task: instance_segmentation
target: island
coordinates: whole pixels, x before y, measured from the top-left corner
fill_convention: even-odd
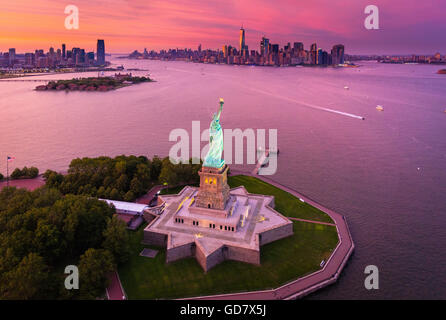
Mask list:
[[[39,85],[34,89],[38,91],[63,91],[61,90],[70,91],[97,91],[104,92],[121,88],[127,86],[144,82],[149,82],[154,81],[148,76],[132,76],[132,73],[126,74],[119,73],[112,76],[80,78],[76,78],[69,80],[62,80],[50,81],[45,85]]]
[[[213,114],[210,124],[209,149],[203,161],[196,163],[171,162],[169,157],[124,156],[73,159],[65,173],[48,170],[42,176],[45,181],[35,181],[41,186],[31,191],[30,185],[25,190],[0,183],[0,225],[4,226],[0,233],[0,255],[6,263],[0,271],[0,278],[14,281],[0,281],[0,299],[199,299],[286,300],[300,298],[337,281],[354,249],[354,245],[345,217],[327,208],[293,189],[257,173],[230,170],[223,157],[223,131],[220,121],[224,102],[221,98],[219,109]],[[86,275],[79,290],[70,291],[59,285],[64,281],[62,267],[67,264],[79,266],[79,272]],[[29,170],[21,170],[17,175],[30,174]]]

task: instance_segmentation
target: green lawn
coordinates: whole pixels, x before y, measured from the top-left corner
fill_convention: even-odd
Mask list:
[[[119,274],[123,285],[129,299],[143,299],[176,298],[264,289],[277,287],[287,282],[319,269],[321,260],[328,258],[338,241],[335,227],[302,222],[294,222],[294,236],[283,239],[263,246],[261,250],[261,266],[257,266],[235,261],[226,261],[218,265],[205,274],[194,258],[185,259],[169,264],[165,263],[165,248],[150,247],[160,251],[155,259],[138,256],[144,246],[140,244],[143,236],[143,226],[138,231],[130,233],[133,251],[130,261],[123,266],[119,268]]]
[[[228,183],[231,188],[237,187],[242,185],[246,188],[248,192],[253,193],[269,195],[273,195],[275,198],[275,209],[286,216],[323,222],[334,223],[332,219],[327,214],[316,208],[306,203],[300,201],[300,200],[289,193],[267,183],[257,178],[249,176],[239,175],[228,177]]]
[[[155,259],[138,256],[144,247],[141,243],[144,226],[135,232],[131,232],[131,239],[133,251],[129,262],[119,268],[119,275],[129,299],[142,299],[175,298],[266,289],[277,287],[287,282],[320,269],[320,261],[328,258],[338,242],[336,227],[303,222],[294,222],[294,235],[290,237],[263,246],[261,250],[261,265],[257,266],[235,261],[226,261],[205,273],[193,257],[168,264],[165,263],[165,248],[150,247],[160,251]],[[244,185],[249,192],[275,196],[276,210],[287,216],[327,222],[332,222],[329,216],[305,203],[286,192],[256,178],[247,176],[232,176],[227,179],[231,188]],[[165,189],[165,193],[178,193],[182,187]]]

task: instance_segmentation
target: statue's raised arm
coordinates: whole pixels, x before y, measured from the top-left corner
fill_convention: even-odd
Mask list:
[[[220,99],[220,105],[219,110],[217,114],[216,119],[218,119],[219,121],[221,113],[223,109],[224,100],[221,98]]]

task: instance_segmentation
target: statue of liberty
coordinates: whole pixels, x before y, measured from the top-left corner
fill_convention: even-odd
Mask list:
[[[209,150],[207,154],[203,165],[207,167],[220,168],[225,164],[224,159],[222,159],[223,147],[223,132],[220,123],[220,117],[223,107],[224,102],[222,98],[220,98],[220,107],[217,113],[213,113],[213,118],[210,124]]]

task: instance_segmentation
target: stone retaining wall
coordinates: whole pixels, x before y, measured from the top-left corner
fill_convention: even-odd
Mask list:
[[[259,235],[260,246],[264,245],[289,236],[293,235],[293,222],[282,225],[284,226],[277,227],[274,229],[267,230],[263,232]]]
[[[193,257],[195,254],[195,244],[193,243],[188,243],[181,246],[175,247],[168,250],[166,250],[166,261],[167,263],[176,261],[184,258]]]

